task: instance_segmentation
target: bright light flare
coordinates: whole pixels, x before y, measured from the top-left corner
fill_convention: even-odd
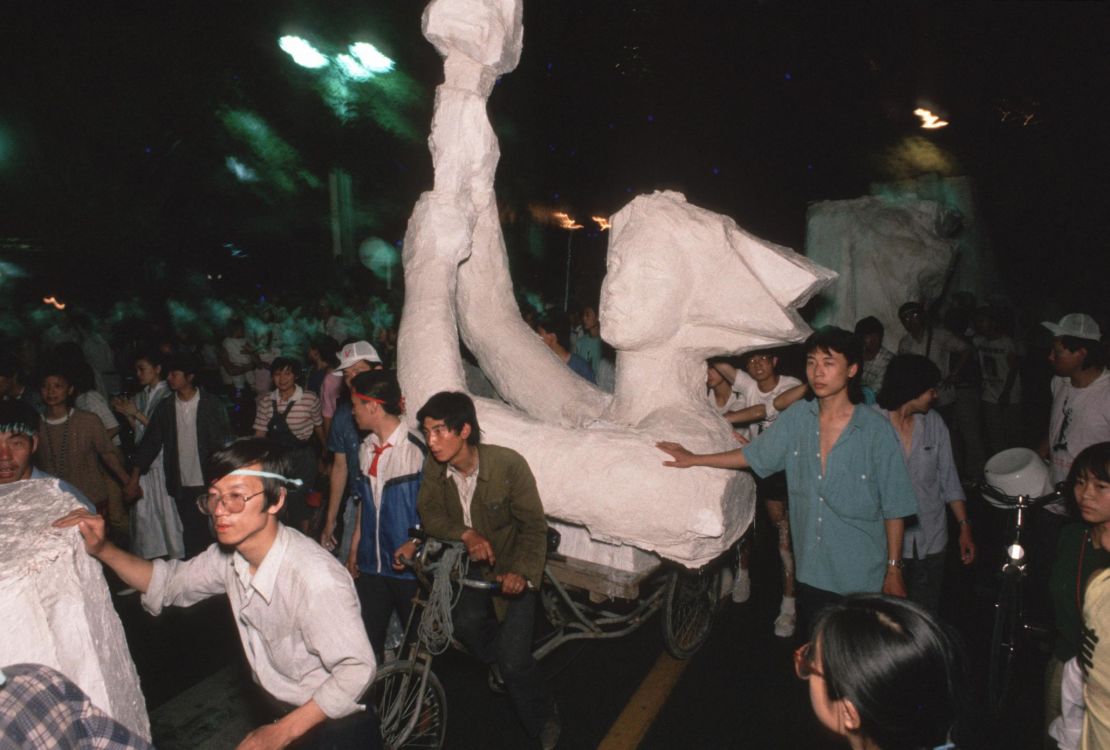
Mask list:
[[[56,298],[56,296],[50,296],[43,299],[44,304],[52,305],[55,309],[60,310],[65,310],[66,305]]]
[[[574,218],[564,211],[560,211],[537,204],[529,204],[529,211],[533,219],[538,223],[558,226],[560,228],[572,231],[584,228],[582,225],[578,224]]]
[[[338,64],[345,75],[354,80],[361,81],[367,80],[373,77],[373,73],[362,65],[355,58],[350,55],[344,54],[340,54],[335,57]]]
[[[565,212],[556,212],[552,215],[560,228],[572,231],[584,228],[583,225],[577,223],[575,219]]]
[[[225,162],[227,167],[235,176],[240,182],[255,182],[259,179],[257,173],[251,168],[232,156],[227,156]]]
[[[394,61],[382,53],[373,44],[362,42],[357,42],[349,46],[349,51],[357,60],[360,66],[372,74],[386,73],[394,69]]]
[[[598,226],[601,231],[608,231],[610,228],[610,223],[608,219],[604,217],[600,216],[592,216],[591,218]]]
[[[312,69],[317,69],[327,66],[329,62],[327,57],[317,50],[305,39],[294,36],[284,36],[279,39],[279,47],[293,58],[294,62],[300,66]]]
[[[933,114],[930,110],[922,108],[916,108],[913,113],[921,119],[921,127],[924,129],[937,129],[945,127],[949,125],[948,121],[940,119],[938,116]]]

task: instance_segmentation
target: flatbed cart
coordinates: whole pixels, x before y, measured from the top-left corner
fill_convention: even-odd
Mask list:
[[[557,543],[557,532],[549,535],[549,551],[539,598],[552,629],[536,641],[533,656],[539,661],[564,644],[573,640],[618,638],[637,630],[660,610],[665,647],[676,658],[684,659],[694,654],[708,637],[720,599],[720,579],[724,563],[720,559],[694,571],[661,561],[646,571],[630,572],[587,561],[570,558],[551,550]],[[422,583],[408,624],[402,657],[381,666],[367,698],[378,710],[386,749],[440,749],[446,733],[447,708],[445,690],[431,668],[434,657],[452,645],[449,612],[462,586],[495,590],[498,584],[470,579],[466,577],[467,557],[462,543],[428,538],[410,564]]]

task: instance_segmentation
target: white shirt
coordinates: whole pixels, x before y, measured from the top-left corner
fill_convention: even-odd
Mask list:
[[[765,392],[761,390],[757,382],[746,373],[738,371],[732,389],[739,395],[745,406],[753,406],[757,404],[764,404],[766,411],[765,419],[750,425],[751,437],[755,437],[767,429],[777,419],[778,413],[773,404],[776,397],[788,390],[801,384],[800,380],[787,375],[780,375],[778,382],[770,391]]]
[[[375,507],[380,510],[382,494],[385,482],[396,477],[420,472],[424,462],[424,456],[418,447],[409,440],[409,430],[402,421],[386,441],[391,447],[382,452],[378,460],[376,477],[368,473],[374,457],[374,447],[380,444],[375,433],[370,433],[363,441],[360,447],[360,470],[367,476],[372,488]]]
[[[1052,481],[1058,483],[1066,479],[1075,458],[1085,447],[1110,440],[1110,371],[1104,370],[1097,379],[1084,388],[1075,388],[1067,377],[1054,377],[1051,383],[1053,399],[1050,415],[1049,435]]]
[[[452,465],[448,465],[448,472],[456,484],[463,513],[464,526],[472,527],[471,512],[471,505],[477,482],[479,468],[476,460],[473,472],[468,475],[457,469]]]
[[[205,485],[199,453],[197,427],[197,410],[201,393],[197,391],[191,400],[183,401],[175,395],[175,410],[178,458],[180,471],[180,486],[185,487],[200,487]]]
[[[204,552],[188,561],[155,560],[150,584],[142,599],[143,607],[156,616],[166,605],[187,606],[226,592],[254,680],[277,700],[298,707],[313,698],[327,716],[337,719],[364,709],[356,702],[372,681],[377,666],[365,630],[352,580],[341,564],[317,543],[281,524],[273,545],[252,577],[247,560],[237,552],[227,552],[214,543]]]
[[[940,369],[943,380],[951,376],[954,365],[962,354],[969,349],[969,344],[940,326],[933,326],[931,340],[927,329],[919,341],[907,332],[899,342],[898,354],[916,354],[927,356]],[[941,383],[938,387],[938,405],[946,406],[956,401],[955,385]]]

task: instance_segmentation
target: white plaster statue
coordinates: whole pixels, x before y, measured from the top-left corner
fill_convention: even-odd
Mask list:
[[[137,673],[100,564],[86,553],[78,531],[54,528],[50,523],[78,506],[72,495],[60,489],[58,479],[32,479],[0,485],[0,634],[0,664],[39,663],[58,670],[79,686],[97,707],[146,740],[151,736],[149,720]]]
[[[613,217],[608,268],[600,308],[603,336],[618,350],[616,394],[610,397],[570,371],[521,320],[515,302],[492,186],[499,150],[484,108],[495,78],[516,66],[522,44],[520,0],[433,0],[424,13],[424,33],[445,58],[445,81],[437,90],[430,145],[435,169],[434,188],[418,200],[409,224],[404,251],[406,294],[398,348],[399,377],[409,404],[418,405],[440,390],[466,390],[458,347],[458,330],[507,404],[476,398],[484,441],[513,447],[530,461],[548,515],[585,528],[593,539],[652,551],[691,567],[709,562],[733,544],[751,521],[754,505],[753,481],[744,473],[698,469],[680,473],[664,467],[655,441],[675,438],[699,452],[734,447],[727,424],[708,407],[704,395],[705,358],[802,339],[809,332],[794,310],[835,276],[795,254],[744,233],[730,219],[689,205],[680,194],[667,192],[637,198]]]

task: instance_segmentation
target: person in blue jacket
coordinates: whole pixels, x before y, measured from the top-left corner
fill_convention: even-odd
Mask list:
[[[354,481],[359,499],[354,534],[346,565],[354,579],[368,636],[377,658],[382,660],[387,627],[392,614],[395,610],[403,623],[407,622],[417,588],[416,578],[401,562],[402,557],[413,558],[417,544],[410,538],[409,529],[419,525],[416,503],[427,449],[421,438],[407,428],[400,418],[404,410],[403,398],[394,371],[377,370],[358,374],[350,383],[352,414],[359,429],[370,432],[360,445],[358,474]]]

